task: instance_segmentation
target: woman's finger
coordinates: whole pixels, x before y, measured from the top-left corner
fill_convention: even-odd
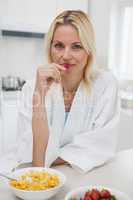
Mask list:
[[[56,63],[53,63],[53,65],[57,67],[57,69],[64,71],[66,71],[66,68],[65,67],[60,65]]]

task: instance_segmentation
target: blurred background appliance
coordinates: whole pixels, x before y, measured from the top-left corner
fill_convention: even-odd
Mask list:
[[[13,76],[4,76],[6,77],[2,77],[2,90],[6,91],[10,91],[21,90],[26,81],[23,79],[19,77]]]

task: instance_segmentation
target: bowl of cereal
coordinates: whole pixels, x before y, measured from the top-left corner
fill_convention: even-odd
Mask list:
[[[71,191],[66,195],[65,200],[131,200],[128,196],[128,195],[118,190],[111,188],[110,188],[103,186],[86,186],[84,187],[80,187],[75,189]]]
[[[22,199],[29,200],[43,200],[48,199],[55,195],[62,187],[65,183],[66,178],[64,174],[63,175],[60,171],[50,168],[36,167],[32,167],[30,168],[26,168],[18,169],[11,173],[10,175],[13,179],[10,181],[9,182],[9,186],[14,195]]]

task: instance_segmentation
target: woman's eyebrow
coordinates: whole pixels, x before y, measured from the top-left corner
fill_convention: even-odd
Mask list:
[[[70,43],[72,44],[81,44],[81,42],[79,41],[75,41],[75,42]],[[57,42],[64,43],[63,41],[55,40],[53,40],[53,42]]]
[[[56,40],[51,41],[53,42],[64,43],[62,41]]]
[[[81,42],[79,41],[78,42],[74,42],[71,44],[81,44]]]

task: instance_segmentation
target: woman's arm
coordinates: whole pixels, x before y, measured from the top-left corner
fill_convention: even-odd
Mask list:
[[[60,75],[60,71],[58,70],[65,70],[63,67],[54,63],[53,63],[47,67],[45,66],[38,68],[37,73],[36,79],[35,90],[33,96],[33,100],[32,104],[33,108],[32,115],[32,123],[33,143],[33,166],[43,166],[44,164],[45,154],[47,146],[49,135],[49,130],[47,116],[45,105],[45,98],[48,91],[50,87],[53,82],[60,83],[61,78]]]
[[[33,109],[32,122],[33,140],[33,166],[43,166],[44,164],[45,153],[48,141],[49,131],[47,117],[45,107],[41,102],[40,105],[36,106],[36,96],[33,96]]]

